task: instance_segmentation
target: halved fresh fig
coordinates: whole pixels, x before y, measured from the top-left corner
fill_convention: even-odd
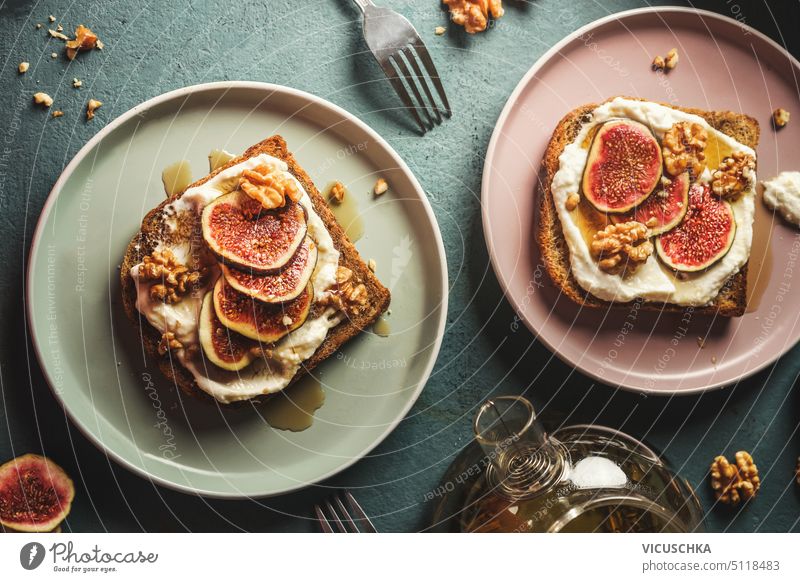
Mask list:
[[[640,205],[628,213],[611,215],[614,223],[633,221],[641,222],[649,227],[652,235],[658,235],[669,231],[677,226],[688,212],[688,195],[690,183],[689,173],[685,172],[672,180],[666,187],[658,189]]]
[[[202,229],[204,239],[214,253],[224,261],[253,272],[267,274],[276,272],[284,267],[291,259],[304,240],[307,230],[306,210],[299,203],[291,203],[274,210],[266,210],[255,200],[238,190],[219,197],[204,208],[202,215]]]
[[[289,262],[278,274],[270,275],[260,275],[222,265],[222,271],[227,283],[236,290],[260,301],[271,303],[282,303],[296,298],[304,291],[313,273],[317,261],[318,253],[317,246],[310,237],[306,237],[303,243]]]
[[[603,123],[597,131],[590,147],[582,179],[582,191],[587,200],[599,211],[611,213],[624,213],[643,203],[658,184],[662,174],[662,155],[660,146],[652,133],[645,125],[629,119],[615,119]]]
[[[27,453],[0,466],[0,526],[19,532],[48,532],[54,530],[69,514],[75,493],[73,482],[62,468],[46,457]]]
[[[733,243],[736,231],[735,217],[729,203],[712,195],[708,185],[696,183],[690,188],[688,211],[682,222],[674,229],[657,237],[656,248],[659,256],[664,263],[673,269],[684,272],[694,272],[707,269],[727,254]]]
[[[210,290],[204,297],[201,310],[198,334],[204,353],[213,364],[223,369],[231,371],[238,371],[248,366],[255,359],[251,349],[256,346],[252,341],[225,327],[217,317],[213,302],[213,295]]]
[[[274,343],[306,322],[312,304],[314,293],[312,284],[308,283],[304,291],[295,299],[289,302],[277,304],[264,303],[242,293],[227,284],[224,277],[219,277],[213,291],[213,298],[216,314],[224,326],[248,338],[264,343]]]

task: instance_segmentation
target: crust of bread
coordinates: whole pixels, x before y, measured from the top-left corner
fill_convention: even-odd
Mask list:
[[[585,119],[600,104],[587,104],[570,112],[559,122],[547,147],[542,164],[541,191],[539,198],[539,221],[537,227],[537,240],[548,272],[552,280],[571,300],[585,307],[607,309],[611,307],[625,307],[626,303],[603,301],[581,288],[571,273],[569,250],[553,200],[551,188],[552,180],[559,168],[559,158],[565,147],[575,140]],[[715,129],[754,149],[758,144],[760,131],[758,122],[750,116],[729,111],[709,111],[693,108],[676,107],[665,103],[659,104],[702,117]],[[718,295],[709,305],[694,308],[694,313],[732,317],[744,315],[746,308],[747,273],[748,263],[726,282]],[[686,307],[662,302],[643,302],[641,309],[651,311],[682,312]]]
[[[390,292],[369,269],[339,224],[312,180],[295,159],[281,136],[275,135],[251,147],[240,156],[187,187],[187,189],[204,183],[224,169],[260,154],[268,154],[286,162],[290,171],[304,187],[310,198],[314,209],[323,221],[340,253],[340,265],[351,269],[355,280],[364,284],[367,289],[369,301],[363,310],[356,315],[350,314],[341,323],[330,330],[322,344],[310,358],[306,360],[291,381],[291,385],[337,351],[342,345],[372,324],[388,308],[390,301]],[[163,207],[180,197],[182,192],[162,202],[144,217],[140,230],[132,239],[127,248],[120,270],[122,300],[127,316],[136,327],[148,355],[155,360],[164,376],[187,394],[210,400],[214,399],[198,387],[192,375],[170,352],[160,356],[157,349],[162,335],[136,309],[136,285],[130,270],[155,249],[161,229]]]

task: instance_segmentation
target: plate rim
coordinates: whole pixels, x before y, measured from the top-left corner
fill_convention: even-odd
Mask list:
[[[218,81],[196,84],[168,91],[137,104],[108,123],[86,142],[64,168],[48,194],[37,220],[26,260],[23,297],[26,302],[24,314],[37,362],[50,390],[74,427],[97,448],[119,465],[140,477],[172,490],[187,494],[219,499],[247,499],[268,498],[289,494],[320,483],[346,470],[365,457],[387,438],[405,418],[427,384],[437,362],[446,329],[449,295],[447,259],[440,228],[431,204],[416,176],[395,149],[373,129],[358,117],[328,100],[305,91],[273,83],[237,80],[233,81]],[[215,491],[191,487],[151,473],[141,466],[127,460],[108,446],[77,419],[55,386],[49,370],[45,365],[41,342],[33,326],[33,290],[32,281],[34,260],[42,241],[45,225],[66,183],[79,165],[95,147],[127,121],[145,111],[169,101],[208,91],[232,90],[247,89],[261,91],[267,94],[283,93],[291,98],[306,100],[307,104],[322,106],[343,120],[353,124],[367,135],[392,158],[396,165],[408,178],[421,203],[432,229],[439,261],[439,275],[442,282],[442,298],[440,303],[436,334],[429,359],[410,398],[394,420],[362,451],[336,468],[308,482],[287,487],[277,491]],[[135,443],[133,448],[142,451]]]
[[[602,17],[584,25],[567,35],[538,58],[517,84],[507,100],[495,124],[486,153],[482,174],[481,193],[481,215],[484,237],[493,270],[507,300],[534,337],[563,362],[569,364],[573,369],[606,386],[615,386],[626,391],[651,396],[690,396],[735,385],[772,365],[796,345],[797,341],[793,343],[784,342],[780,349],[763,362],[730,380],[708,382],[699,386],[681,389],[656,389],[625,384],[627,375],[622,374],[622,379],[610,384],[608,378],[603,378],[582,365],[575,365],[564,357],[557,348],[544,338],[535,324],[525,313],[519,302],[509,291],[509,284],[497,264],[497,255],[488,229],[489,217],[487,200],[489,195],[488,177],[496,154],[497,145],[502,135],[501,131],[519,97],[542,68],[565,47],[587,32],[611,22],[644,14],[683,13],[720,21],[737,26],[776,49],[786,57],[795,68],[800,72],[800,61],[770,37],[749,25],[730,17],[707,10],[681,6],[652,6],[621,11]],[[619,368],[612,368],[620,373]]]

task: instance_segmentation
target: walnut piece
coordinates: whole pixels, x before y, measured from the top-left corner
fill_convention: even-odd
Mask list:
[[[87,103],[86,116],[87,120],[92,120],[95,116],[95,111],[104,104],[98,100],[94,99],[90,99]]]
[[[755,169],[755,160],[753,156],[740,151],[741,152],[735,152],[730,156],[725,158],[720,164],[719,168],[712,173],[712,181],[711,183],[712,191],[717,195],[724,198],[731,198],[743,192],[749,184]]]
[[[72,86],[75,88],[80,88],[82,85],[82,81],[77,78],[74,78],[72,82]]]
[[[348,267],[338,266],[336,274],[336,287],[329,299],[330,303],[338,309],[350,312],[354,314],[360,313],[368,301],[368,295],[366,286],[353,278],[353,272]]]
[[[346,192],[344,185],[341,182],[337,181],[332,184],[328,196],[331,201],[337,204],[341,204],[345,196]]]
[[[705,168],[705,151],[708,139],[708,134],[701,124],[686,122],[678,122],[669,129],[664,136],[662,143],[662,150],[665,166],[669,175],[677,176],[689,169],[695,177],[699,176]]]
[[[663,70],[665,67],[665,61],[663,57],[659,55],[658,55],[653,58],[652,65],[651,65],[654,70]]]
[[[263,164],[251,170],[244,170],[239,181],[239,188],[248,196],[257,201],[266,209],[273,209],[285,206],[287,198],[293,202],[297,202],[301,196],[301,192],[294,180],[286,173],[273,166]]]
[[[199,271],[193,271],[180,263],[168,248],[161,251],[156,250],[151,254],[143,258],[139,273],[140,279],[144,281],[158,281],[150,289],[151,300],[169,303],[177,303],[185,294],[191,290],[191,286],[199,283],[203,278],[204,274]]]
[[[782,108],[778,108],[773,111],[772,117],[773,123],[776,128],[781,128],[787,125],[790,120],[790,112]]]
[[[29,62],[24,61],[19,63],[18,67],[18,71],[20,74],[24,74],[29,68]]]
[[[48,32],[51,37],[61,40],[65,41],[69,41],[71,39],[64,34],[60,31],[51,29],[48,29]]]
[[[95,48],[102,49],[103,45],[96,34],[87,27],[83,25],[79,25],[75,31],[75,38],[70,40],[65,43],[67,56],[70,60],[74,60],[80,50],[90,50]]]
[[[64,115],[63,111],[59,110],[56,110],[51,113],[51,114],[53,118],[58,118],[63,116]]]
[[[42,106],[48,108],[53,104],[53,98],[47,94],[42,92],[38,92],[33,95],[34,104],[35,103]]]
[[[502,0],[442,0],[443,3],[449,7],[452,21],[458,25],[464,26],[466,32],[470,34],[483,31],[487,28],[488,24],[489,16],[496,19],[501,17],[505,13],[502,4]]]
[[[632,272],[645,262],[655,249],[649,239],[649,230],[643,223],[632,221],[623,223],[608,225],[605,229],[596,233],[591,244],[591,250],[594,257],[598,259],[598,265],[600,269],[612,274],[621,274],[625,272]]]
[[[710,484],[716,499],[724,504],[737,505],[743,500],[747,501],[755,497],[760,487],[760,479],[757,468],[751,455],[745,451],[740,451],[735,454],[735,464],[731,464],[725,456],[717,456],[712,463],[710,469]]]
[[[438,26],[434,29],[434,33],[438,36],[444,35],[447,29],[443,26]]]
[[[567,198],[565,202],[565,208],[570,212],[574,210],[579,205],[580,201],[580,195],[576,193],[570,193]]]
[[[677,49],[671,48],[664,59],[664,65],[667,70],[672,70],[677,66],[679,59]]]
[[[161,356],[165,355],[168,351],[182,349],[184,346],[180,341],[176,339],[173,332],[165,332],[162,336],[160,341],[158,345],[158,351]]]

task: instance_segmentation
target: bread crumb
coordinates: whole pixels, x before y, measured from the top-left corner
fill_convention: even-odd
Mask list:
[[[20,74],[24,74],[29,68],[29,62],[24,61],[18,64],[18,71]]]
[[[373,272],[373,273],[376,272],[377,265],[375,260],[373,259],[369,259],[368,262],[368,266],[369,270]]]
[[[51,114],[53,118],[56,118],[61,117],[64,115],[63,111],[59,110],[56,110],[51,113]]]
[[[677,65],[679,60],[679,56],[676,48],[672,48],[667,54],[664,60],[665,67],[668,71],[674,69]]]
[[[790,112],[782,108],[778,108],[773,111],[772,117],[774,128],[781,128],[787,125],[790,120]]]
[[[95,116],[94,112],[100,107],[102,106],[102,102],[94,99],[90,99],[87,104],[87,108],[86,113],[87,120],[92,120]]]
[[[705,340],[703,337],[699,336],[697,338],[697,342],[698,346],[700,349],[704,349],[705,345]]]
[[[344,198],[346,191],[344,185],[340,182],[336,180],[331,187],[329,193],[329,199],[337,204],[341,204]]]
[[[434,31],[437,36],[445,35],[446,29],[444,26],[437,26]]]
[[[51,37],[61,40],[67,41],[70,39],[66,35],[59,31],[51,29],[48,29],[48,32]]]
[[[80,88],[82,85],[82,81],[77,78],[74,78],[72,82],[72,86],[75,88]]]
[[[36,29],[40,29],[42,28],[42,24],[40,23],[36,23],[35,27]]]
[[[48,18],[49,22],[55,22],[56,18],[52,15],[51,14]]]
[[[60,24],[59,24],[56,29],[58,32],[62,32],[63,30],[63,26]]]
[[[388,184],[385,179],[379,178],[376,182],[374,186],[373,191],[375,196],[379,196],[385,193],[388,189]]]
[[[716,365],[717,361],[717,357],[716,356],[712,356],[711,359],[711,363],[714,365]]]
[[[43,92],[36,92],[33,96],[34,103],[41,105],[45,107],[50,107],[53,103],[53,98],[47,94]]]
[[[50,55],[52,59],[56,59],[58,56],[56,52],[52,52],[54,53],[50,53],[52,54]]]

